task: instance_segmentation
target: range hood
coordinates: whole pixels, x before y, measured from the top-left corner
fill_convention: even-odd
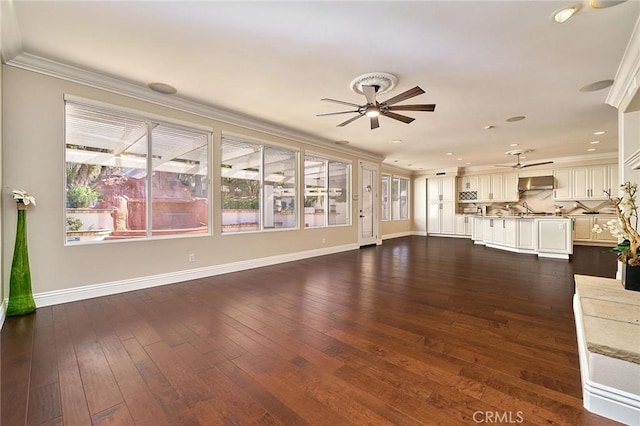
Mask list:
[[[518,191],[536,190],[550,190],[554,189],[554,176],[540,176],[536,177],[525,177],[519,178],[518,183]]]

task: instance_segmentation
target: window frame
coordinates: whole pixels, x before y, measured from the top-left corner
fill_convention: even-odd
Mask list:
[[[209,237],[213,235],[213,207],[212,170],[213,128],[194,123],[123,106],[86,98],[65,94],[63,98],[63,144],[62,165],[64,176],[62,180],[63,217],[62,225],[65,247],[69,247],[102,244],[124,243],[171,239]],[[145,211],[146,227],[144,236],[120,238],[109,240],[70,241],[67,235],[67,178],[66,174],[67,164],[67,108],[68,104],[102,113],[144,122],[146,126],[145,134],[147,139],[146,144],[145,187]],[[153,138],[150,131],[157,126],[166,126],[173,129],[198,133],[206,137],[206,145],[207,173],[205,179],[207,187],[206,192],[207,205],[206,209],[207,221],[207,231],[198,233],[154,234],[153,221],[153,199],[148,196],[153,194],[152,188],[153,170]]]
[[[300,188],[302,195],[301,205],[306,204],[306,166],[307,156],[314,160],[322,160],[324,163],[325,173],[324,180],[325,204],[323,220],[325,222],[320,226],[306,226],[304,210],[302,213],[302,221],[305,225],[302,229],[315,229],[353,226],[353,205],[352,201],[353,187],[353,162],[345,159],[309,151],[306,151],[301,162],[303,170]],[[348,192],[345,196],[346,207],[345,210],[349,215],[347,223],[331,224],[329,220],[330,208],[327,208],[330,197],[328,191],[330,183],[329,163],[337,163],[344,164],[347,168],[346,179],[347,181],[345,187]]]
[[[222,236],[233,235],[242,235],[254,233],[273,232],[300,230],[300,225],[299,214],[300,210],[299,205],[299,189],[300,150],[294,147],[282,144],[275,143],[257,138],[246,136],[238,133],[222,131],[221,135],[220,144],[220,162],[217,167],[221,169],[224,164],[222,157],[222,152],[226,137],[230,140],[259,146],[260,158],[260,175],[258,200],[259,202],[258,214],[259,222],[259,229],[242,231],[243,230],[225,232],[223,226],[224,221],[223,218],[224,211],[222,198],[224,191],[222,190],[224,176],[220,175],[220,232]],[[294,155],[294,165],[293,169],[295,174],[294,199],[294,208],[293,215],[295,222],[295,226],[291,227],[265,227],[265,207],[264,203],[265,193],[264,188],[265,156],[264,158],[265,148],[289,151]]]
[[[390,202],[391,196],[391,189],[392,175],[383,173],[382,172],[381,177],[380,195],[381,195],[380,201],[381,215],[381,221],[386,222],[392,220],[391,215],[391,206]],[[386,191],[384,191],[385,187],[385,177],[387,181],[386,186]],[[386,204],[386,209],[384,208]]]
[[[410,195],[411,189],[411,179],[403,176],[397,175],[390,175],[389,197],[390,201],[390,221],[402,221],[411,220],[411,199]],[[406,217],[402,217],[401,212],[402,211],[400,202],[401,194],[401,182],[406,180],[406,210],[407,212]],[[394,212],[393,200],[394,192],[393,187],[396,180],[398,181],[397,189],[398,201],[398,210],[400,214],[400,217],[395,217]]]

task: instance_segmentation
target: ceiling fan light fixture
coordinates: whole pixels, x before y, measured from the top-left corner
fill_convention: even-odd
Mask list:
[[[372,106],[373,107],[368,107],[365,113],[368,117],[378,117],[380,114],[380,110],[378,107],[374,107]]]
[[[578,5],[573,5],[568,7],[563,8],[556,11],[552,14],[552,18],[556,23],[561,24],[567,21],[579,10],[580,6]]]

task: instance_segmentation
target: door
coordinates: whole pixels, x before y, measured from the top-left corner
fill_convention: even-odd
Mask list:
[[[364,246],[378,243],[378,209],[377,205],[378,193],[378,171],[377,166],[361,162],[359,171],[360,193],[358,198],[359,218],[358,222],[359,232],[359,245]]]

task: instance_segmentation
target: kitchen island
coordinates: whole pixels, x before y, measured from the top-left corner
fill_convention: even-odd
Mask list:
[[[564,259],[568,260],[573,251],[572,230],[572,219],[567,217],[548,215],[526,215],[522,216],[474,216],[472,239],[474,243],[484,245],[488,247],[520,253],[535,254],[541,257]]]

